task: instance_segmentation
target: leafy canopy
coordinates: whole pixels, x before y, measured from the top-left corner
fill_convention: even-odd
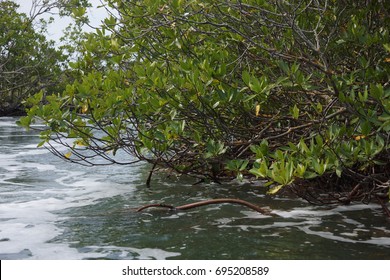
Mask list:
[[[58,90],[56,79],[60,76],[62,64],[65,58],[54,47],[54,42],[47,40],[45,36],[47,22],[43,20],[35,21],[35,15],[30,17],[17,11],[18,5],[11,1],[0,1],[0,115],[15,114],[20,113],[24,110],[21,101],[31,95],[41,90],[46,89],[50,91]]]
[[[216,180],[249,177],[255,177],[268,180],[271,194],[288,185],[301,184],[317,178],[346,178],[367,184],[384,184],[389,177],[390,90],[389,85],[389,15],[384,1],[371,1],[367,4],[359,1],[268,1],[256,0],[234,1],[185,0],[165,1],[110,1],[106,3],[114,13],[104,21],[103,27],[88,35],[82,46],[82,60],[72,64],[74,71],[83,74],[64,91],[48,96],[44,103],[39,93],[29,101],[34,105],[20,123],[28,128],[37,117],[49,126],[42,134],[42,144],[47,143],[54,153],[72,161],[87,164],[99,164],[94,158],[103,158],[108,163],[133,163],[133,157],[189,175]],[[65,153],[57,150],[52,142],[60,143],[69,149]],[[132,157],[115,157],[117,151],[128,152]]]

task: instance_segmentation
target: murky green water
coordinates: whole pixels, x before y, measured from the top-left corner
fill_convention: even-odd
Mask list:
[[[33,132],[28,133],[14,125],[16,118],[0,118],[0,259],[390,259],[390,223],[377,205],[359,205],[328,207],[316,207],[299,200],[266,196],[262,187],[248,184],[210,185],[194,185],[190,179],[161,176],[154,176],[151,189],[145,188],[144,184],[150,167],[142,164],[134,166],[110,166],[89,168],[67,163],[53,156],[44,149],[35,148],[39,137]],[[244,199],[256,204],[270,207],[279,217],[266,217],[239,205],[212,205],[183,212],[173,212],[153,209],[140,213],[135,213],[134,208],[151,203],[184,204],[205,199],[226,197]]]

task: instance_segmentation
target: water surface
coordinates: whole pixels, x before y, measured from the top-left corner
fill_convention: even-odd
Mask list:
[[[44,148],[36,148],[40,138],[35,131],[27,132],[15,125],[16,118],[0,118],[0,259],[390,259],[390,224],[378,205],[358,205],[326,207],[312,206],[301,200],[266,196],[264,187],[246,183],[234,183],[226,185],[208,184],[194,186],[192,179],[161,175],[153,176],[152,189],[147,189],[144,184],[150,167],[146,165],[85,167],[65,162],[52,155]],[[183,212],[174,212],[163,210],[150,210],[140,213],[134,212],[135,208],[149,203],[184,204],[205,199],[226,197],[244,199],[256,204],[269,207],[280,216],[276,217],[263,216],[239,205],[212,205]]]

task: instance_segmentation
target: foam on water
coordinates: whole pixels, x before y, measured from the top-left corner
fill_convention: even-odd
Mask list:
[[[126,247],[127,248],[113,246],[107,247],[92,246],[82,250],[70,247],[71,244],[50,241],[63,233],[63,229],[57,226],[58,222],[68,218],[57,213],[67,209],[96,204],[101,199],[130,193],[135,189],[123,184],[118,184],[111,181],[108,175],[93,173],[98,171],[91,169],[84,169],[74,166],[70,167],[52,156],[45,148],[38,149],[36,145],[37,139],[36,135],[27,134],[17,128],[13,118],[0,118],[0,249],[0,259],[20,259],[24,258],[37,259],[70,259],[93,258],[105,258],[115,253],[120,258],[133,258],[137,256],[141,258],[164,258],[177,255],[160,249],[141,249]],[[13,128],[19,132],[12,136],[21,137],[18,145],[8,143],[6,134],[9,128]],[[137,178],[136,169],[131,178]],[[34,143],[28,143],[29,138],[34,139]],[[42,178],[48,179],[40,184]]]
[[[66,172],[68,174],[57,179],[58,185],[54,185],[50,188],[41,189],[38,185],[35,190],[21,191],[25,193],[28,192],[29,201],[23,201],[24,193],[18,192],[19,196],[15,198],[13,202],[4,203],[0,204],[0,239],[9,240],[4,242],[0,242],[0,251],[4,258],[7,258],[6,254],[15,254],[27,249],[31,252],[31,258],[44,259],[68,259],[91,258],[106,257],[101,253],[98,254],[93,252],[81,253],[65,244],[47,243],[63,232],[55,225],[58,221],[64,218],[55,213],[62,210],[74,207],[80,207],[96,203],[99,199],[113,196],[131,191],[128,187],[112,184],[108,186],[85,173],[79,172]],[[80,181],[74,180],[73,184],[60,184],[74,176],[82,178]],[[54,168],[50,170],[60,174],[65,172]],[[8,184],[5,180],[0,180],[0,186]],[[11,192],[6,192],[1,195],[6,195]]]
[[[390,246],[390,228],[380,216],[380,206],[360,204],[346,206],[324,207],[313,206],[280,197],[274,197],[271,202],[264,193],[259,192],[260,185],[245,191],[245,185],[228,187],[215,185],[205,187],[179,184],[174,186],[167,180],[159,182],[159,186],[143,193],[135,192],[136,182],[141,176],[139,167],[133,166],[127,170],[122,167],[98,167],[89,169],[81,166],[68,164],[53,156],[45,148],[37,148],[36,144],[39,140],[36,135],[25,133],[13,123],[14,118],[0,118],[0,259],[72,259],[95,258],[124,259],[162,259],[178,257],[190,251],[195,254],[213,247],[215,251],[222,250],[220,256],[230,256],[221,246],[231,242],[246,246],[245,252],[236,251],[244,257],[256,248],[253,243],[261,244],[258,254],[279,252],[281,248],[292,251],[295,242],[305,251],[316,245],[324,243],[336,250],[340,245],[370,247],[375,254],[380,248],[382,256],[390,256],[387,252]],[[185,212],[146,211],[138,215],[120,212],[137,204],[168,202],[176,205],[180,201],[194,201],[215,197],[231,195],[231,191],[239,197],[256,198],[260,205],[269,206],[276,217],[266,216],[237,205],[214,205]],[[12,132],[13,136],[9,139],[7,135]],[[224,239],[226,243],[216,243]],[[358,251],[355,247],[350,251]]]

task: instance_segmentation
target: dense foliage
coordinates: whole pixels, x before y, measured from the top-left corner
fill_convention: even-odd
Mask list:
[[[347,203],[352,199],[367,200],[375,196],[380,199],[388,195],[390,171],[389,137],[390,123],[390,90],[389,86],[390,52],[389,36],[390,16],[385,1],[312,1],[266,1],[260,0],[226,1],[173,0],[109,1],[112,15],[106,19],[102,28],[93,33],[83,42],[82,59],[72,64],[75,73],[83,73],[76,82],[67,86],[66,90],[49,96],[42,103],[42,92],[29,100],[33,106],[19,123],[28,128],[37,117],[49,126],[42,134],[42,145],[47,144],[52,151],[65,159],[84,164],[97,164],[96,157],[105,159],[107,163],[132,163],[134,158],[115,157],[117,151],[125,152],[139,159],[176,172],[215,181],[247,178],[267,180],[270,193],[275,193],[287,186],[310,201],[322,203],[341,201]],[[56,141],[69,149],[64,152],[57,149]],[[329,195],[321,196],[321,189],[325,189]]]
[[[62,64],[65,60],[61,53],[54,48],[54,42],[46,39],[45,35],[47,23],[46,21],[36,19],[42,10],[37,10],[35,14],[28,16],[17,11],[18,5],[11,1],[0,0],[0,115],[19,114],[24,112],[22,101],[31,95],[44,89],[47,92],[58,91],[58,81],[61,75],[61,70]]]

